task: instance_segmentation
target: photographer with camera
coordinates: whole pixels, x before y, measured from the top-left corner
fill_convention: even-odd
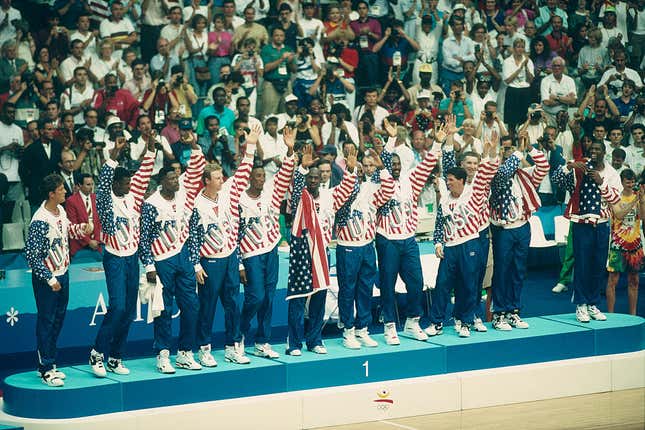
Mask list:
[[[309,95],[313,97],[318,96],[324,101],[327,102],[329,107],[336,103],[345,103],[349,105],[348,101],[349,95],[356,91],[353,83],[344,78],[344,72],[340,65],[338,58],[334,57],[328,57],[325,69],[325,73],[320,72],[318,77],[309,90]]]
[[[205,155],[206,159],[209,163],[215,162],[221,166],[226,177],[230,177],[234,173],[231,168],[234,162],[232,154],[235,152],[235,139],[228,133],[226,129],[220,127],[220,122],[217,116],[212,115],[205,118],[205,130],[203,134],[199,135],[198,143]]]
[[[358,146],[359,142],[359,136],[358,131],[355,125],[349,121],[350,114],[346,106],[340,103],[331,106],[329,117],[329,121],[323,125],[321,129],[322,143],[323,146],[332,145],[336,147],[338,153],[342,153],[342,147],[345,142],[351,142]]]
[[[497,103],[494,101],[487,101],[484,106],[484,111],[480,113],[479,123],[475,135],[483,141],[490,141],[493,133],[495,133],[499,136],[504,136],[508,135],[508,132],[502,121],[501,121],[497,112]]]
[[[245,96],[249,98],[250,104],[250,115],[255,116],[257,103],[257,87],[259,80],[264,74],[264,64],[257,50],[257,43],[255,38],[246,38],[243,43],[242,49],[234,56],[231,64],[233,72],[240,72],[244,80],[242,87]]]
[[[132,95],[129,91],[119,88],[117,76],[110,72],[104,79],[105,84],[104,88],[96,91],[93,100],[92,106],[97,109],[101,118],[105,118],[107,113],[111,113],[119,117],[130,129],[134,129],[136,125],[138,112],[140,104]]]
[[[314,51],[314,41],[310,38],[304,38],[298,42],[298,46],[296,54],[296,78],[293,84],[293,93],[298,99],[298,107],[307,107],[313,97],[310,95],[309,91],[320,75],[321,68],[316,59]]]
[[[23,187],[18,173],[19,161],[24,151],[23,133],[21,128],[15,124],[16,110],[15,104],[6,102],[2,107],[2,114],[0,117],[0,174],[5,175],[8,182],[8,192],[3,200],[0,195],[0,201],[11,202],[16,202],[24,200],[25,196]],[[0,226],[3,220],[0,218]],[[0,214],[2,209],[0,207]]]
[[[439,107],[439,112],[444,115],[456,115],[456,123],[457,127],[460,127],[465,119],[473,119],[472,112],[473,110],[472,103],[467,97],[462,80],[455,80],[450,85],[450,91],[449,98],[441,100]]]
[[[137,118],[137,130],[140,134],[137,140],[131,141],[129,145],[130,151],[130,158],[134,163],[131,164],[137,169],[146,153],[147,147],[151,145],[153,141],[156,149],[156,157],[153,166],[152,175],[156,175],[164,165],[164,162],[174,160],[175,156],[171,147],[165,137],[161,136],[152,126],[152,122],[149,115],[143,114]],[[190,123],[190,119],[187,121]]]
[[[547,117],[544,113],[542,106],[533,102],[528,109],[528,118],[517,131],[517,135],[528,133],[529,143],[532,145],[537,143],[538,139],[542,136],[547,125]]]
[[[178,161],[181,166],[182,170],[186,169],[190,159],[193,143],[195,141],[197,141],[197,136],[194,134],[192,126],[192,120],[189,118],[183,118],[179,120],[178,128],[179,126],[179,139],[172,143],[171,147],[174,159]]]
[[[152,82],[151,87],[145,93],[143,97],[142,109],[149,115],[153,122],[153,126],[157,131],[161,131],[166,125],[166,117],[171,107],[169,94],[170,90],[169,86],[161,76],[161,72],[157,72]]]
[[[40,113],[38,106],[39,99],[35,90],[35,85],[33,81],[33,75],[27,72],[22,75],[18,74],[11,76],[8,96],[5,102],[15,104],[16,108],[15,123],[20,127],[24,129],[29,122],[39,119]],[[23,76],[28,79],[28,83],[24,81]]]
[[[611,91],[613,97],[617,97],[622,86],[626,79],[632,80],[636,86],[636,91],[640,91],[643,86],[643,82],[638,72],[626,66],[626,59],[627,53],[623,50],[619,50],[614,54],[613,61],[614,66],[606,70],[599,81],[598,86],[606,84]]]
[[[172,108],[178,109],[179,113],[182,118],[187,118],[192,117],[192,113],[191,106],[198,102],[198,97],[195,92],[193,86],[188,82],[188,78],[184,74],[184,68],[180,65],[172,66],[171,73],[171,79],[167,84],[169,92],[169,97]]]

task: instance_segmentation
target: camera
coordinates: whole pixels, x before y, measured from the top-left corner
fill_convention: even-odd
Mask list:
[[[455,91],[455,97],[456,99],[460,99],[461,97],[461,92],[462,91],[459,90]]]
[[[486,118],[490,119],[491,118],[493,117],[493,112],[489,111],[486,111],[485,114]]]
[[[337,43],[331,43],[329,47],[328,56],[335,57],[339,58],[341,54],[343,49],[343,46]]]
[[[532,112],[530,115],[530,119],[535,121],[536,120],[540,120],[542,116],[542,113],[538,111],[539,112]]]
[[[157,90],[159,90],[164,87],[166,83],[164,79],[159,79],[157,87]]]
[[[179,87],[183,82],[184,77],[183,73],[179,73],[181,74],[177,74],[175,79],[173,83],[174,87]]]
[[[286,122],[286,126],[287,126],[292,129],[294,129],[296,126],[296,122],[297,121],[294,120]]]

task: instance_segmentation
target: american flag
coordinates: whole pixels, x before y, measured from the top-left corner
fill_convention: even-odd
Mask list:
[[[328,263],[322,229],[319,222],[315,204],[312,195],[304,188],[294,218],[290,251],[290,264],[287,296],[287,300],[294,298],[308,296],[322,289],[326,289],[330,284]]]
[[[576,179],[582,182],[578,192],[574,192],[572,196],[571,213],[577,215],[586,215],[587,217],[598,218],[600,217],[601,209],[601,194],[598,185],[594,182],[593,178],[578,171],[575,171]],[[587,167],[592,168],[591,163],[587,162]]]

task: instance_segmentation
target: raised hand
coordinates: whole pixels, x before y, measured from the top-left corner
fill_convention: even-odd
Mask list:
[[[110,150],[110,158],[115,161],[118,160],[120,154],[123,149],[127,143],[125,137],[117,137],[115,143],[114,147]]]
[[[295,130],[288,126],[283,127],[283,138],[284,142],[288,149],[292,150],[293,151],[295,144],[296,137],[296,133]]]
[[[347,154],[345,158],[347,167],[349,171],[355,171],[358,162],[357,155],[357,149],[353,146],[352,146],[348,148]]]
[[[390,123],[387,119],[387,118],[383,120],[383,127],[390,137],[396,137],[397,135],[397,129],[396,125]]]
[[[262,129],[259,123],[254,123],[251,128],[250,132],[244,132],[245,136],[245,141],[247,145],[252,144],[250,145],[255,145],[258,143],[260,135],[262,134]],[[290,145],[287,144],[288,148]]]
[[[441,143],[445,142],[446,139],[448,134],[446,131],[447,126],[448,122],[441,124],[435,128],[435,141],[437,141]]]
[[[318,159],[319,158],[314,158],[313,153],[313,147],[310,143],[309,145],[304,146],[302,154],[301,163],[300,163],[302,167],[307,169],[313,165]]]
[[[461,129],[456,126],[456,116],[454,115],[448,115],[448,116],[445,123],[444,130],[447,135],[451,135],[456,133]]]

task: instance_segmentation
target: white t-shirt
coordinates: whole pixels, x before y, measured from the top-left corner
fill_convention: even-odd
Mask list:
[[[353,142],[357,145],[359,144],[359,138],[358,131],[355,125],[348,121],[344,121],[345,125],[347,129],[347,133]],[[322,144],[327,145],[329,140],[331,136],[332,126],[331,122],[327,122],[322,126],[321,130]],[[335,145],[338,151],[338,154],[342,154],[342,145],[339,141],[340,132],[340,128],[336,127],[334,130],[334,138]]]
[[[259,141],[263,151],[264,156],[263,160],[266,161],[278,157],[281,159],[287,154],[288,149],[284,143],[283,134],[278,133],[274,139],[269,133],[265,133],[259,137]],[[275,162],[271,161],[265,165],[265,171],[267,175],[267,178],[271,178],[277,173],[279,169]]]
[[[12,152],[6,151],[0,155],[0,173],[6,175],[8,182],[19,182],[20,178],[18,173],[19,161]],[[7,146],[17,142],[20,146],[24,146],[22,129],[16,124],[7,125],[3,122],[0,121],[0,148]]]
[[[73,85],[64,91],[61,95],[60,101],[63,109],[68,110],[74,107],[80,106],[84,101],[93,99],[94,95],[94,90],[91,84],[88,82],[85,87],[84,91],[80,91]],[[84,114],[82,110],[74,116],[74,121],[75,125],[82,125],[84,122]]]
[[[170,42],[174,40],[179,37],[184,27],[180,25],[176,27],[172,24],[168,24],[161,29],[160,37],[164,38]],[[186,58],[188,55],[184,43],[183,38],[180,38],[177,43],[170,52],[175,55],[179,58]]]
[[[401,165],[401,176],[406,175],[414,168],[415,164],[415,158],[413,150],[405,144],[402,144],[395,147],[392,152],[398,155],[400,159]]]
[[[462,135],[455,133],[453,139],[461,146],[460,152],[462,153],[468,151],[473,151],[479,154],[483,154],[483,144],[481,140],[473,136],[473,140],[470,144],[466,143]]]
[[[85,55],[78,61],[74,56],[70,56],[63,61],[60,65],[61,78],[65,82],[70,81],[74,76],[74,71],[77,67],[84,66],[85,62],[88,60],[89,56]]]
[[[541,84],[541,100],[547,100],[552,94],[560,97],[564,97],[572,93],[576,95],[576,86],[574,80],[570,77],[566,75],[562,75],[559,83],[552,74],[551,74],[542,79]],[[552,106],[543,105],[544,110],[550,114],[553,115],[560,111],[568,108],[565,104],[558,102],[556,105]]]
[[[160,143],[164,150],[157,150],[156,155],[155,161],[153,167],[152,175],[156,175],[160,170],[163,166],[164,156],[164,151],[167,152],[172,153],[172,149],[166,138],[163,136],[158,135],[156,139],[158,143]],[[136,142],[130,144],[130,154],[132,160],[139,160],[142,155],[146,150],[147,145],[143,138],[139,137]]]
[[[115,22],[111,20],[103,20],[100,25],[99,32],[101,39],[116,37],[127,36],[136,31],[131,21],[127,18],[122,18],[119,22]],[[122,49],[116,50],[115,48],[115,56],[121,59],[122,53]]]
[[[96,46],[96,38],[92,38],[93,34],[91,31],[88,31],[86,35],[84,35],[77,30],[70,36],[70,41],[77,40],[75,39],[81,40],[84,44],[91,38],[93,39],[89,42],[85,49],[86,55],[92,55],[97,53]]]

